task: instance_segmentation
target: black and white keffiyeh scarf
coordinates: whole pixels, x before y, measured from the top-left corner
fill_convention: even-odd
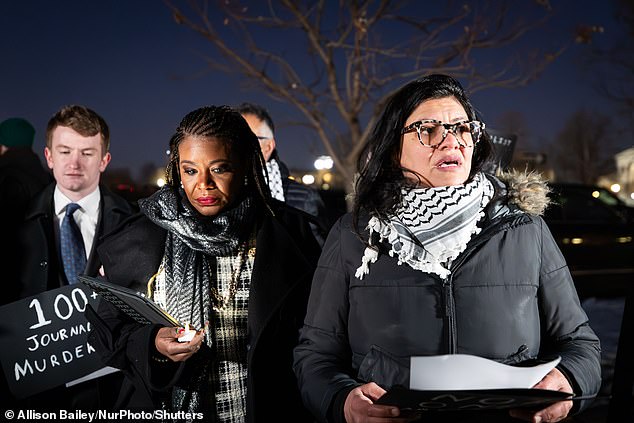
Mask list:
[[[386,240],[391,246],[389,254],[397,257],[399,265],[405,263],[414,269],[436,274],[444,279],[450,274],[449,267],[451,263],[465,248],[472,236],[480,232],[480,228],[476,225],[484,215],[484,208],[494,195],[494,187],[482,173],[478,173],[471,182],[463,185],[426,188],[402,189],[403,198],[401,204],[393,215],[386,221],[372,215],[367,226],[370,232],[370,241],[374,232],[379,235],[379,242]],[[378,253],[375,247],[371,246],[365,249],[361,265],[356,271],[355,276],[360,279],[369,272],[369,265],[377,260]]]
[[[163,262],[165,279],[165,298],[167,311],[180,322],[189,322],[194,328],[203,328],[212,311],[212,301],[210,293],[212,284],[211,275],[217,272],[215,257],[237,255],[241,243],[247,240],[252,230],[255,219],[255,208],[250,197],[245,198],[236,206],[213,217],[201,217],[188,202],[182,188],[164,187],[149,198],[139,201],[140,210],[153,222],[168,231]],[[213,409],[213,394],[209,392],[210,368],[209,364],[211,360],[201,354],[196,354],[190,358],[199,369],[196,379],[192,379],[188,385],[174,388],[171,408],[175,411],[198,412]],[[212,331],[206,331],[205,342],[210,348],[213,343]]]
[[[270,160],[266,162],[266,166],[269,179],[268,184],[273,198],[281,201],[285,201],[283,186],[282,177],[279,164],[275,158],[271,158]]]

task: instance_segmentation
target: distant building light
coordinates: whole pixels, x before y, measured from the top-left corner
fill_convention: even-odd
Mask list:
[[[618,237],[617,240],[618,243],[628,243],[632,242],[632,238],[631,236],[628,236],[624,237]]]
[[[597,198],[601,197],[600,196],[600,192],[596,190],[592,192],[592,197]]]
[[[330,185],[327,183],[323,183],[321,187],[322,190],[328,190],[330,189]]]
[[[326,184],[330,183],[332,180],[332,173],[328,172],[322,176],[323,183],[324,182]]]
[[[166,183],[165,179],[163,178],[158,178],[156,181],[156,185],[160,188],[164,186]]]
[[[584,242],[583,238],[563,238],[562,241],[563,244],[574,244],[576,245],[581,244]]]
[[[302,177],[302,182],[307,185],[310,185],[314,183],[315,182],[315,178],[314,176],[310,174],[307,174]]]
[[[620,191],[621,187],[619,184],[615,183],[610,186],[610,190],[615,193],[618,193]]]
[[[315,169],[320,170],[330,169],[332,168],[334,163],[332,158],[329,156],[323,155],[325,156],[320,156],[315,160],[314,165]]]
[[[168,148],[165,152],[166,155],[169,156],[171,152]]]

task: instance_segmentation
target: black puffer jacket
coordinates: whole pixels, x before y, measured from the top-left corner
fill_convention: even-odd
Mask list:
[[[373,381],[387,389],[396,384],[409,385],[409,356],[462,353],[476,355],[507,363],[520,362],[528,359],[562,357],[559,368],[569,380],[577,396],[597,394],[600,383],[600,349],[598,339],[588,324],[588,319],[580,305],[568,268],[544,221],[538,216],[527,213],[519,207],[538,204],[538,212],[547,204],[545,185],[531,181],[508,183],[516,189],[508,193],[504,184],[491,176],[497,193],[486,209],[486,216],[480,224],[482,231],[468,243],[467,249],[452,263],[450,276],[446,279],[401,265],[384,250],[361,281],[353,275],[361,263],[365,246],[353,232],[351,214],[344,216],[334,225],[325,244],[313,281],[309,307],[299,345],[295,350],[295,367],[305,403],[321,421],[342,419],[344,398],[350,390],[362,383]],[[365,225],[367,220],[359,222],[362,229]]]

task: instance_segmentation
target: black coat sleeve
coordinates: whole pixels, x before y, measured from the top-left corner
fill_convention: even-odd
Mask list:
[[[86,316],[92,326],[89,341],[95,348],[104,364],[120,369],[125,375],[128,383],[134,386],[133,393],[125,400],[117,405],[138,409],[153,409],[157,404],[159,393],[167,390],[175,383],[182,371],[183,365],[171,362],[164,362],[155,360],[161,357],[153,344],[160,325],[146,325],[138,323],[105,300],[101,300],[97,310],[87,309]],[[104,239],[98,250],[106,276],[109,282],[144,292],[148,280],[157,270],[160,263],[166,233],[139,214],[122,223],[120,227]]]

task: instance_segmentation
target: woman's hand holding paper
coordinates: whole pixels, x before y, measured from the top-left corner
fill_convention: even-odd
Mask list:
[[[532,410],[520,410],[522,409],[511,410],[509,414],[513,417],[526,421],[535,423],[550,422],[557,422],[563,420],[569,413],[573,405],[573,401],[561,401],[551,405],[546,408],[536,412]],[[567,392],[572,394],[573,390],[568,380],[558,369],[554,368],[537,384],[532,388]]]

